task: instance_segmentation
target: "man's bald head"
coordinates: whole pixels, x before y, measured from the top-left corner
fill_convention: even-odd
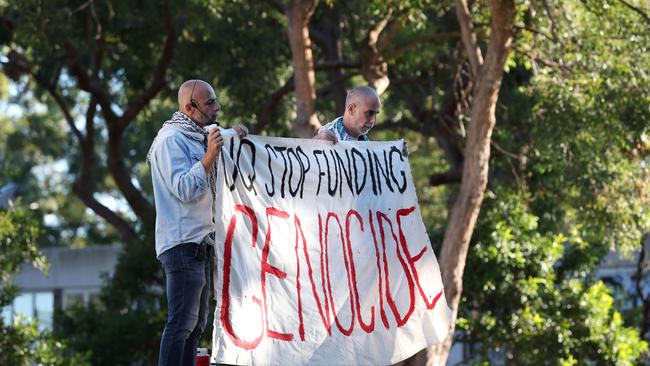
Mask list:
[[[371,87],[366,85],[364,86],[356,87],[348,92],[346,99],[346,109],[349,104],[362,102],[369,101],[375,101],[380,102],[379,97],[376,91]]]
[[[217,101],[215,92],[210,84],[201,80],[188,80],[181,85],[178,92],[178,102],[179,110],[188,116],[199,125],[202,126],[216,122],[221,107]]]
[[[346,100],[346,108],[343,117],[343,123],[346,130],[351,137],[355,138],[359,138],[359,136],[367,134],[375,124],[377,119],[377,115],[380,111],[381,106],[381,102],[378,95],[374,89],[368,86],[362,86],[353,89],[348,92]]]
[[[195,94],[201,94],[207,89],[212,91],[212,87],[207,82],[200,80],[186,80],[180,87],[178,93],[178,102],[179,110],[183,111],[184,107],[189,104],[191,105],[191,99],[194,99]]]

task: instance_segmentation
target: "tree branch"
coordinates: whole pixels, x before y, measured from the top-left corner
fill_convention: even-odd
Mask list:
[[[94,0],[87,0],[86,2],[80,5],[76,8],[72,10],[72,13],[75,13],[87,8],[88,7],[89,7]]]
[[[95,199],[90,191],[85,188],[83,182],[79,181],[73,186],[73,191],[81,200],[84,204],[99,216],[105,219],[110,224],[116,228],[126,243],[132,243],[138,238],[134,230],[129,223],[114,212]]]
[[[131,242],[137,238],[136,234],[130,223],[125,220],[95,199],[93,193],[94,186],[93,182],[92,171],[95,165],[94,144],[94,119],[96,111],[97,99],[92,95],[86,114],[86,136],[84,137],[82,133],[76,126],[72,115],[65,101],[56,88],[56,81],[51,82],[41,77],[28,68],[28,71],[37,84],[44,88],[53,99],[61,111],[69,127],[77,139],[79,143],[82,158],[81,171],[72,188],[73,192],[77,195],[82,202],[96,214],[104,219],[110,224],[115,227],[126,242]]]
[[[335,7],[326,6],[319,21],[317,22],[310,22],[310,35],[314,30],[317,36],[323,38],[319,40],[315,38],[316,44],[322,51],[322,56],[324,59],[323,67],[327,64],[331,64],[335,67],[326,69],[326,76],[329,83],[329,89],[327,93],[331,95],[334,102],[336,114],[342,114],[345,108],[345,101],[347,93],[345,79],[342,78],[343,74],[342,69],[353,65],[352,63],[344,64],[343,55],[343,42],[341,38],[343,30],[343,26],[339,9]],[[319,65],[315,65],[317,71]],[[361,67],[359,63],[357,67]],[[317,97],[319,95],[317,90]]]
[[[429,185],[434,186],[444,185],[452,183],[460,183],[462,174],[462,170],[456,170],[452,169],[444,173],[435,173],[431,175],[429,179]]]
[[[619,2],[620,2],[643,17],[646,21],[646,22],[650,23],[650,17],[646,12],[624,0],[619,0]]]
[[[443,32],[420,36],[413,39],[399,47],[393,50],[385,56],[387,61],[396,59],[406,52],[417,46],[436,40],[443,38],[459,37],[461,34],[458,32]]]
[[[23,74],[27,74],[33,78],[35,82],[49,93],[63,114],[65,119],[73,133],[82,144],[84,137],[74,124],[74,120],[64,99],[58,92],[56,88],[60,72],[57,72],[56,76],[52,80],[48,80],[34,71],[34,67],[28,63],[27,59],[22,54],[15,50],[11,50],[8,55],[9,61],[3,65],[5,74],[12,78],[15,76],[18,78]]]
[[[342,83],[348,80],[357,75],[359,74],[355,73],[345,73],[347,74],[342,74],[338,77],[335,79],[330,80],[328,84],[327,85],[316,90],[316,92],[317,96],[321,97],[326,95],[330,93],[337,85]]]
[[[145,226],[153,225],[154,220],[154,210],[151,204],[142,194],[139,189],[134,186],[129,172],[126,168],[121,155],[121,138],[116,135],[118,129],[109,127],[109,139],[106,147],[107,157],[107,165],[111,175],[113,177],[118,188],[125,198],[134,212],[142,221]]]
[[[557,22],[556,22],[551,10],[550,6],[546,0],[543,0],[543,2],[544,8],[551,23],[551,30],[553,37],[554,42],[559,40],[557,28]]]
[[[320,71],[332,69],[350,69],[357,68],[361,67],[361,63],[357,62],[350,61],[344,60],[336,60],[334,61],[326,61],[315,65],[315,70]]]
[[[81,171],[73,187],[73,191],[82,201],[88,207],[99,216],[103,218],[110,224],[116,228],[126,243],[133,242],[137,237],[136,233],[131,224],[107,207],[102,204],[94,198],[94,180],[92,172],[96,164],[96,159],[94,149],[95,145],[94,134],[94,120],[96,112],[97,102],[96,98],[92,96],[86,112],[86,139],[80,145],[81,154],[82,158]]]
[[[377,49],[379,53],[383,54],[387,47],[391,45],[399,32],[402,28],[406,19],[406,13],[407,12],[403,11],[390,18],[388,23],[384,30],[382,30],[377,41]]]
[[[125,111],[118,124],[120,129],[123,130],[137,115],[165,86],[165,74],[172,60],[177,42],[179,31],[173,21],[168,3],[164,11],[164,19],[167,33],[163,50],[157,65],[151,82],[147,88],[138,96],[133,99],[127,106]]]
[[[460,123],[460,118],[462,111],[462,106],[467,100],[473,85],[469,77],[463,71],[466,64],[464,61],[457,69],[453,83],[449,86],[441,103],[439,113],[434,117],[434,113],[427,111],[420,111],[421,118],[425,123],[425,130],[428,135],[433,136],[445,155],[445,157],[450,166],[450,173],[447,178],[443,179],[435,175],[430,177],[430,182],[453,182],[452,178],[455,178],[455,174],[461,174],[464,160],[464,154],[462,148],[462,136],[459,135],[454,125],[456,123]],[[431,91],[432,95],[435,91]]]
[[[284,85],[272,93],[258,114],[257,122],[253,128],[251,129],[253,134],[258,134],[263,131],[266,127],[270,125],[272,120],[273,115],[278,105],[282,98],[293,90],[294,83],[294,79],[293,74],[285,83]]]
[[[317,45],[321,48],[324,49],[330,48],[330,39],[326,36],[324,32],[317,28],[314,24],[310,24],[309,27],[309,31],[310,37],[314,42]]]
[[[491,137],[496,121],[495,110],[504,71],[504,66],[510,52],[512,43],[515,8],[514,0],[489,0],[491,19],[491,34],[484,65],[476,70],[480,74],[474,74],[476,85],[473,89],[471,112],[471,123],[469,127],[465,144],[461,185],[447,222],[440,256],[441,274],[447,302],[451,310],[451,318],[449,334],[443,342],[429,349],[427,363],[432,365],[445,364],[450,350],[463,288],[463,276],[470,242],[481,207],[488,179]],[[458,4],[465,5],[464,0],[455,0]],[[459,14],[459,19],[470,14]],[[465,23],[465,29],[469,25],[466,18]],[[464,31],[464,36],[471,33]],[[468,52],[474,49],[470,46]]]
[[[514,25],[514,29],[518,31],[523,30],[539,35],[545,38],[549,41],[553,42],[557,42],[557,39],[555,39],[551,36],[543,32],[533,28],[525,26],[520,26]]]
[[[550,68],[554,68],[560,70],[564,76],[569,75],[572,71],[572,67],[575,66],[571,64],[569,65],[562,64],[552,60],[547,60],[536,56],[528,52],[524,51],[517,47],[512,46],[513,50],[516,52],[529,57],[533,61],[543,65]]]
[[[470,63],[473,78],[477,78],[479,74],[479,70],[483,63],[483,57],[480,48],[478,47],[476,35],[473,31],[473,25],[469,8],[465,0],[455,0],[455,3],[458,21],[460,25],[462,38]]]
[[[462,169],[463,159],[464,159],[459,138],[453,127],[447,122],[450,120],[456,120],[458,116],[462,93],[457,93],[456,88],[460,87],[461,83],[456,80],[449,88],[438,112],[421,107],[423,104],[412,98],[407,98],[409,110],[418,120],[422,121],[421,126],[411,128],[425,135],[434,137],[438,145],[442,150],[446,159],[450,166],[449,172],[441,174],[433,174],[430,178],[430,184],[437,185],[461,181],[460,180]],[[404,84],[401,84],[397,87],[402,88]]]
[[[516,168],[512,162],[513,159],[519,161],[521,165],[520,157],[511,152],[508,151],[501,147],[496,141],[492,140],[491,145],[499,152],[505,155],[506,159],[505,159],[507,163],[516,182],[516,186],[522,188],[526,187],[526,183],[524,181],[519,175]]]
[[[264,0],[264,2],[265,2],[278,12],[283,13],[286,11],[286,7],[281,0]]]
[[[377,23],[375,27],[369,30],[360,45],[361,73],[370,86],[374,87],[380,96],[387,88],[390,82],[388,75],[388,65],[379,49],[378,41],[381,34],[387,26],[392,16],[392,9],[389,10],[385,17]]]
[[[370,45],[376,46],[381,32],[385,29],[389,22],[392,16],[392,9],[388,11],[385,17],[378,22],[375,27],[369,30],[366,36],[366,43]]]
[[[150,202],[144,197],[139,189],[133,184],[130,173],[125,166],[121,151],[122,135],[125,129],[157,94],[165,87],[165,75],[173,58],[179,32],[173,18],[168,1],[163,11],[165,24],[167,33],[164,45],[150,84],[140,95],[136,97],[128,104],[124,113],[116,122],[108,124],[107,164],[110,172],[115,181],[118,188],[136,214],[147,227],[154,224],[154,209]]]
[[[83,135],[76,126],[74,122],[74,119],[71,114],[68,107],[63,98],[58,92],[55,85],[51,84],[44,85],[40,83],[37,76],[32,73],[32,75],[37,82],[48,91],[63,114],[66,121],[69,127],[77,139],[80,145],[84,145],[84,137]]]
[[[79,86],[83,90],[88,92],[92,95],[96,97],[98,102],[102,109],[102,113],[108,122],[112,123],[117,121],[118,117],[112,109],[110,98],[107,93],[103,90],[99,84],[98,79],[94,78],[91,80],[82,68],[78,51],[70,41],[66,40],[63,45],[67,55],[69,68],[72,74],[77,77]]]
[[[393,130],[397,128],[402,128],[414,131],[414,132],[421,133],[423,132],[422,126],[409,119],[404,118],[397,121],[393,120],[385,121],[383,123],[376,125],[373,129],[373,131]]]

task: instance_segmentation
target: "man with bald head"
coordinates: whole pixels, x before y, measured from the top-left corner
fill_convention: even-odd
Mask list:
[[[224,142],[219,128],[205,128],[210,125],[218,125],[217,121],[221,108],[211,85],[201,80],[190,80],[182,83],[178,93],[178,111],[162,126],[150,149],[147,159],[150,163],[156,211],[156,226],[155,230],[156,254],[165,272],[168,303],[168,317],[160,344],[159,365],[194,366],[197,346],[207,323],[211,272],[210,264],[213,254],[215,217],[216,174],[217,160]],[[241,138],[247,134],[247,128],[237,124],[233,128]]]
[[[348,92],[346,99],[344,115],[339,117],[322,127],[314,138],[315,139],[325,140],[334,142],[341,141],[368,141],[367,133],[376,124],[377,116],[380,113],[381,103],[378,95],[374,89],[368,86],[361,86],[353,89]]]

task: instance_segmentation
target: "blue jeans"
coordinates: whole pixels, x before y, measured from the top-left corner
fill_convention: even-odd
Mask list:
[[[159,366],[194,366],[198,344],[207,322],[209,307],[209,296],[210,288],[212,247],[208,246],[204,260],[197,259],[195,255],[197,244],[186,243],[175,246],[161,254],[158,258],[164,269],[166,276],[166,286],[168,302],[168,316],[160,344],[159,361]]]

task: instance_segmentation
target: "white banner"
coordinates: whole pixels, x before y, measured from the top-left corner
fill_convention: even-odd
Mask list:
[[[215,288],[217,302],[213,338],[212,361],[231,364],[325,364],[374,365],[395,363],[412,355],[423,348],[440,342],[447,336],[450,314],[443,291],[438,265],[422,221],[408,160],[401,153],[403,142],[340,142],[336,144],[312,140],[251,136],[241,140],[230,130],[222,130],[225,140],[218,171]]]

